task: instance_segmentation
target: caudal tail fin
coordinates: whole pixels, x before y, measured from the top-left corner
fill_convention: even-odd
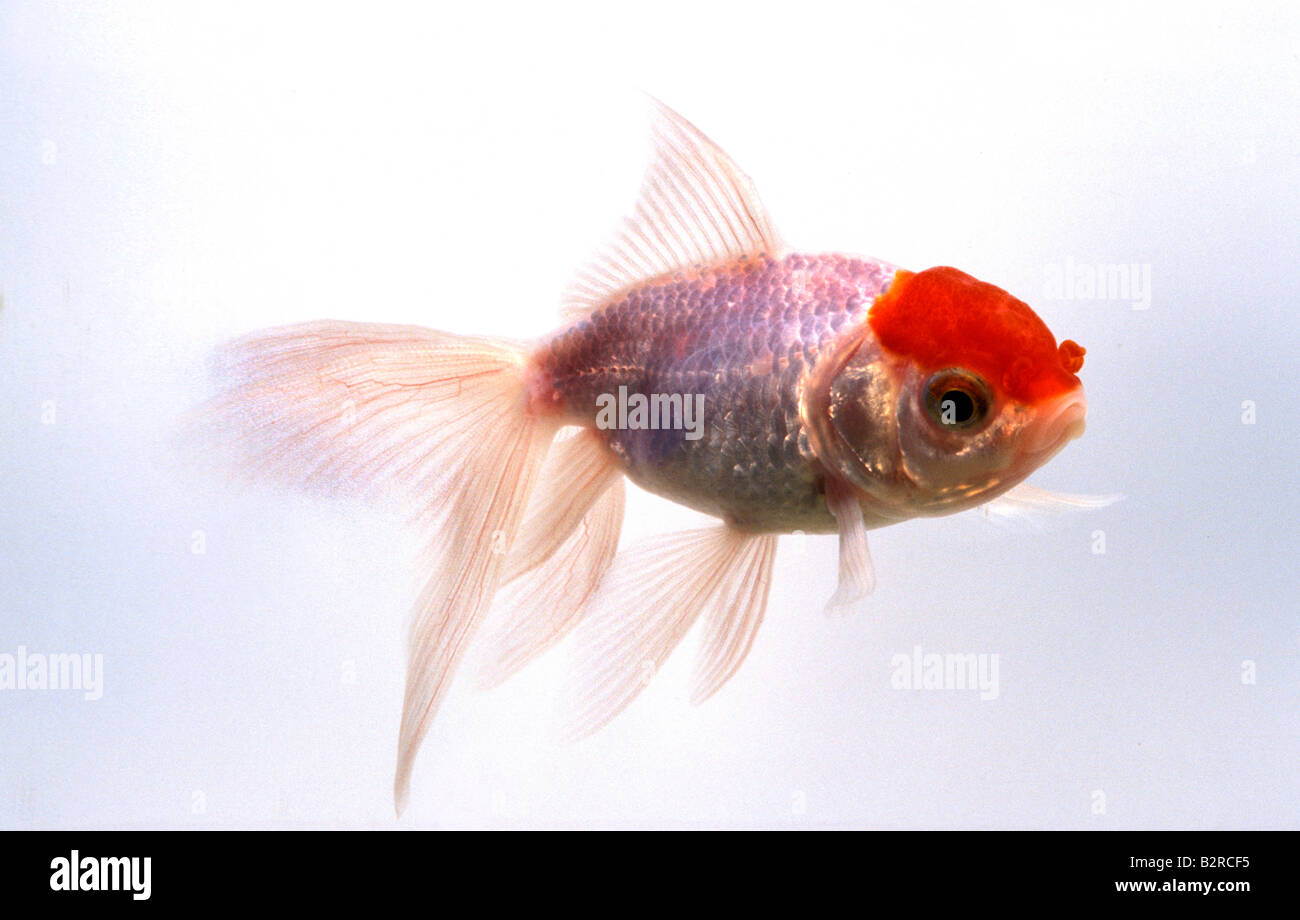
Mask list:
[[[527,410],[524,347],[496,339],[460,337],[416,327],[326,321],[266,330],[230,344],[222,353],[221,372],[229,387],[210,407],[215,429],[237,445],[241,467],[251,476],[333,491],[343,490],[399,503],[409,510],[428,538],[422,556],[427,579],[414,609],[394,790],[398,814],[405,807],[414,757],[469,642],[488,609],[557,424]]]

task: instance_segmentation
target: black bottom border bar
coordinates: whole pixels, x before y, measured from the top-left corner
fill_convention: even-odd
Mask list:
[[[439,894],[496,908],[511,897],[537,908],[558,897],[583,900],[608,889],[632,900],[693,892],[724,903],[788,895],[822,900],[838,891],[861,903],[968,904],[976,897],[982,904],[1166,904],[1175,911],[1199,903],[1221,910],[1262,901],[1294,902],[1296,836],[1292,831],[1104,832],[919,831],[791,833],[687,832],[493,833],[274,831],[25,831],[0,834],[0,897],[7,906],[32,902],[92,909],[114,905],[146,910],[149,905],[336,907],[343,902],[381,903],[393,898],[420,897],[435,911]]]

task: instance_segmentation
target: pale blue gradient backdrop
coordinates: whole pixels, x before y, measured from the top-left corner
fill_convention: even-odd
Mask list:
[[[205,358],[217,341],[262,326],[321,317],[412,322],[454,331],[535,336],[554,326],[557,292],[633,198],[645,147],[644,89],[678,108],[724,145],[756,180],[777,225],[794,247],[867,253],[914,268],[951,263],[1030,300],[1057,334],[1085,344],[1089,431],[1032,480],[1048,489],[1126,494],[1124,503],[1035,531],[997,527],[973,515],[905,524],[872,535],[880,588],[858,614],[832,620],[821,613],[835,581],[834,539],[783,540],[767,619],[746,666],[707,706],[686,703],[691,639],[637,704],[600,734],[573,746],[555,741],[552,714],[567,668],[563,648],[491,694],[462,679],[445,703],[418,761],[406,825],[426,826],[1300,827],[1300,630],[1297,623],[1296,244],[1300,220],[1300,19],[1288,4],[1134,9],[1105,3],[1049,16],[1032,6],[750,5],[596,4],[374,12],[356,7],[267,10],[8,4],[0,14],[0,650],[103,653],[105,696],[0,691],[0,827],[392,826],[391,782],[400,705],[412,535],[366,508],[261,490],[239,493],[177,460],[171,441],[179,416],[206,393]],[[913,650],[999,654],[1000,696],[890,689],[890,658]],[[1047,299],[1047,266],[1064,261],[1150,265],[1151,306]],[[639,492],[631,497],[625,540],[694,524],[697,516]]]

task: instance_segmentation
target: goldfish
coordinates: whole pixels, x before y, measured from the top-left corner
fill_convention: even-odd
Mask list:
[[[702,703],[724,685],[746,659],[763,619],[781,533],[839,534],[838,582],[829,606],[857,604],[876,584],[867,531],[910,519],[951,514],[1004,500],[1038,507],[1088,503],[1030,488],[1024,480],[1084,431],[1083,347],[1055,336],[1026,302],[947,265],[911,271],[874,258],[790,250],[777,235],[752,182],[724,151],[674,110],[655,102],[652,154],[637,202],[607,247],[576,278],[564,298],[564,325],[536,342],[458,335],[412,326],[325,320],[266,330],[235,341],[223,351],[227,384],[213,415],[243,449],[248,473],[301,485],[344,486],[404,508],[422,536],[422,586],[411,620],[393,794],[399,816],[408,799],[415,756],[471,642],[483,631],[491,648],[483,683],[496,686],[577,628],[578,661],[585,683],[570,716],[571,734],[593,732],[627,706],[695,624],[704,632],[691,700]],[[718,519],[717,525],[649,539],[618,552],[627,482]],[[494,601],[505,613],[496,630],[480,630]]]

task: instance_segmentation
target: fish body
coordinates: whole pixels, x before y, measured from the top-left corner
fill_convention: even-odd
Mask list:
[[[1028,343],[999,343],[1002,354],[980,355],[988,381],[964,370],[989,403],[1021,397],[1010,413],[987,411],[987,418],[1009,414],[976,444],[977,425],[945,426],[914,412],[909,424],[906,396],[919,382],[902,380],[915,363],[912,351],[897,354],[882,341],[868,314],[897,278],[910,287],[912,274],[875,259],[794,253],[775,258],[765,254],[656,277],[611,297],[579,321],[549,338],[531,356],[530,408],[596,430],[627,476],[644,488],[751,532],[834,532],[840,526],[825,497],[828,476],[856,486],[865,529],[916,516],[945,514],[983,503],[1015,486],[1047,458],[1040,449],[1031,451],[1030,463],[1002,451],[971,474],[934,483],[904,451],[907,430],[922,428],[931,442],[957,432],[958,438],[939,445],[940,465],[958,469],[957,455],[1029,441],[1054,451],[1081,431],[1084,403],[1071,363],[1082,354],[1071,341],[1059,346],[1028,307],[999,289],[951,269],[931,270],[943,289],[965,289],[959,309],[1002,311],[1029,325]],[[653,412],[640,424],[600,425],[602,396],[616,392],[640,398],[644,407],[696,398],[708,417],[697,438],[685,437]],[[927,374],[970,362],[960,347],[942,361],[928,354]],[[903,321],[924,329],[933,318],[924,312]],[[1035,412],[1054,399],[1062,408]],[[836,456],[835,447],[848,447],[848,457]]]
[[[536,406],[556,403],[565,420],[597,431],[628,477],[647,490],[722,519],[744,531],[832,533],[837,527],[826,506],[820,475],[800,413],[800,391],[810,371],[844,332],[859,325],[896,270],[884,262],[846,256],[790,254],[776,260],[766,256],[676,274],[638,285],[545,341],[534,354]],[[670,428],[598,427],[601,394],[617,393],[620,387],[640,395],[702,396],[706,422],[701,437],[693,440]]]
[[[875,585],[865,532],[897,521],[984,506],[1005,495],[1017,508],[1096,505],[1019,485],[1083,429],[1082,347],[1056,338],[1027,304],[950,266],[912,272],[872,258],[791,252],[778,238],[751,183],[724,152],[677,113],[657,105],[654,151],[637,204],[607,248],[579,275],[564,298],[567,324],[535,344],[457,335],[419,327],[325,321],[257,332],[225,349],[226,392],[210,407],[218,431],[232,433],[248,473],[301,485],[348,489],[405,508],[426,537],[424,584],[413,612],[394,790],[399,813],[408,795],[414,758],[460,661],[496,604],[483,683],[496,685],[576,628],[580,682],[567,719],[573,735],[593,731],[628,706],[695,623],[703,630],[692,700],[706,700],[735,673],[754,641],[765,610],[779,533],[839,533],[839,583],[829,605],[855,604]],[[653,538],[619,552],[626,480],[720,520],[712,527]]]

